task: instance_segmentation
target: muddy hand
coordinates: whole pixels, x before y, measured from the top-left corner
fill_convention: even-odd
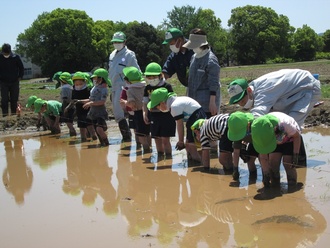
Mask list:
[[[185,145],[184,142],[179,142],[181,141],[177,142],[176,147],[175,145],[175,149],[180,151],[184,149],[185,149]]]

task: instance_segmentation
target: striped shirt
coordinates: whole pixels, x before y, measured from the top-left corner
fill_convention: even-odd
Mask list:
[[[221,136],[227,131],[227,126],[229,115],[230,114],[220,114],[207,119],[200,129],[200,140],[202,148],[210,148],[210,141],[215,141],[220,140]]]

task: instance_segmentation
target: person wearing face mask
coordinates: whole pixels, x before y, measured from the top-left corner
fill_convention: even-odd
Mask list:
[[[65,112],[69,110],[71,107],[75,107],[75,111],[77,118],[77,125],[80,130],[81,142],[87,142],[87,134],[89,133],[93,140],[96,140],[97,138],[93,124],[91,120],[87,119],[87,116],[89,109],[83,109],[83,103],[79,100],[89,99],[90,95],[90,90],[88,86],[89,76],[83,72],[78,71],[74,74],[72,78],[74,86],[72,93],[72,100],[69,106],[66,107]]]
[[[282,112],[294,118],[300,127],[302,127],[306,118],[317,102],[321,95],[320,86],[320,81],[315,78],[309,71],[298,69],[284,69],[268,73],[252,81],[248,84],[247,80],[243,79],[237,79],[230,83],[228,87],[228,92],[230,99],[229,104],[238,104],[242,107],[249,110],[256,117],[258,117],[274,111]],[[304,145],[301,141],[300,158],[299,164],[302,166],[306,165],[306,154]]]
[[[133,112],[134,110],[133,121],[136,135],[137,139],[136,141],[142,145],[144,153],[150,153],[151,151],[150,123],[144,123],[143,114],[143,105],[142,101],[146,82],[145,82],[141,72],[137,68],[132,66],[133,67],[127,67],[122,70],[125,76],[125,80],[127,83],[127,100],[121,99],[121,103],[126,107],[130,107]]]
[[[162,44],[167,45],[168,43],[170,48],[171,52],[163,66],[162,71],[165,79],[171,78],[176,73],[177,77],[181,84],[187,87],[188,85],[188,76],[187,72],[189,68],[190,64],[191,58],[194,53],[191,49],[188,49],[182,46],[187,41],[184,37],[182,31],[176,28],[171,28],[166,31],[165,35],[165,39]]]
[[[70,104],[72,98],[73,84],[72,78],[70,73],[68,72],[63,72],[59,77],[59,79],[61,83],[61,87],[60,94],[62,105],[62,113],[63,113],[62,117],[62,121],[66,123],[67,127],[68,127],[70,136],[76,136],[76,131],[73,125],[74,112],[73,108],[65,112],[65,108]]]
[[[190,33],[189,40],[182,46],[191,49],[194,51],[189,69],[188,86],[188,96],[196,100],[202,107],[206,114],[208,118],[217,114],[218,114],[220,107],[221,94],[220,93],[220,66],[217,58],[213,52],[212,52],[208,43],[206,33],[202,30],[198,28],[194,28]]]
[[[87,119],[92,122],[95,128],[96,133],[99,139],[101,146],[109,146],[109,141],[106,133],[105,132],[107,129],[107,125],[106,121],[108,118],[108,113],[105,106],[108,95],[108,85],[111,85],[111,81],[108,77],[108,72],[105,68],[96,69],[91,77],[93,81],[94,86],[90,92],[90,96],[88,99],[78,100],[78,103],[82,103],[85,110],[89,109],[87,116]]]
[[[4,43],[2,47],[2,51],[0,55],[0,76],[1,98],[1,102],[2,116],[5,117],[8,115],[9,101],[10,105],[11,115],[16,115],[16,108],[18,107],[19,91],[19,82],[22,78],[24,74],[24,67],[21,59],[19,55],[12,53],[10,44]]]
[[[146,124],[150,124],[151,133],[151,137],[155,140],[156,147],[158,155],[158,159],[165,158],[172,158],[172,147],[170,141],[170,137],[175,137],[175,133],[176,125],[175,121],[169,111],[164,113],[156,109],[149,111],[147,105],[150,99],[151,93],[155,90],[162,87],[167,89],[169,93],[174,91],[171,85],[165,81],[165,79],[163,75],[161,66],[157,62],[152,62],[148,64],[144,73],[146,80],[146,84],[144,92],[143,103],[143,117]]]
[[[109,76],[111,80],[112,86],[112,91],[111,95],[112,103],[112,109],[114,116],[115,120],[118,124],[120,131],[122,135],[123,141],[131,141],[131,132],[128,125],[127,121],[125,117],[125,113],[123,109],[120,104],[120,98],[123,86],[124,88],[126,83],[125,83],[123,71],[123,68],[133,66],[140,70],[136,57],[135,53],[127,48],[126,43],[126,36],[123,32],[119,31],[114,34],[111,41],[115,49],[109,56]]]
[[[181,150],[186,149],[188,159],[192,158],[192,160],[197,162],[201,162],[201,157],[197,150],[194,140],[193,132],[191,128],[195,121],[199,119],[206,119],[206,115],[201,106],[198,102],[191,98],[186,96],[176,96],[176,94],[172,92],[168,92],[167,88],[161,87],[151,92],[150,100],[147,106],[149,110],[155,109],[155,108],[162,112],[170,112],[173,117],[176,121],[176,125],[178,137],[178,141],[176,145],[176,150]],[[184,130],[184,124],[186,121],[186,130]],[[184,140],[184,134],[186,134],[186,140]]]

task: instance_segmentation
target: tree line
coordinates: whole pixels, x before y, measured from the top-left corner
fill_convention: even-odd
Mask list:
[[[330,59],[330,29],[319,35],[307,25],[296,29],[290,25],[289,18],[283,15],[279,15],[271,8],[249,5],[232,9],[230,18],[228,22],[229,29],[224,29],[221,24],[221,19],[215,16],[214,11],[210,9],[197,8],[188,5],[180,7],[175,7],[167,13],[167,17],[157,28],[145,22],[140,23],[136,21],[127,23],[119,22],[114,22],[110,20],[94,22],[84,11],[69,9],[58,9],[40,14],[30,27],[18,35],[16,48],[18,53],[30,58],[32,62],[40,66],[45,76],[51,76],[57,71],[90,71],[97,67],[107,67],[108,57],[113,48],[111,43],[112,35],[118,31],[123,31],[127,37],[127,46],[135,52],[142,71],[152,61],[163,64],[170,51],[168,46],[162,44],[166,30],[171,27],[180,28],[188,39],[191,29],[198,27],[206,31],[209,44],[223,66],[232,65],[246,65],[268,63],[279,63],[299,61],[308,61],[322,58]]]

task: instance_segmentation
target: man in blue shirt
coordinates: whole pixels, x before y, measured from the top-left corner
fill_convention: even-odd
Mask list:
[[[182,31],[176,28],[170,28],[165,34],[165,39],[162,44],[168,44],[172,52],[167,58],[166,62],[164,63],[162,71],[166,80],[176,73],[178,78],[182,85],[188,87],[188,71],[190,64],[191,57],[195,53],[190,49],[181,46],[188,41],[184,38]]]

